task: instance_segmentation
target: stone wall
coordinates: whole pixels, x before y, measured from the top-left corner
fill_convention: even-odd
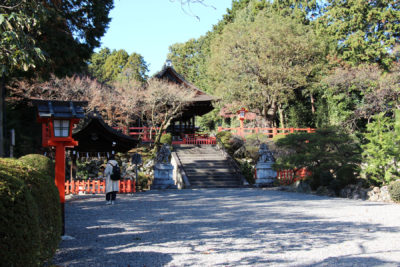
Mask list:
[[[387,202],[392,202],[388,189],[388,186],[368,188],[362,188],[361,185],[349,185],[340,191],[340,197],[348,198],[353,199],[359,199],[372,201]]]

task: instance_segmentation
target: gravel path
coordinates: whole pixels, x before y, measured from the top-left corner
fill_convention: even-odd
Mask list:
[[[117,205],[105,206],[104,196],[76,196],[66,203],[66,234],[76,239],[62,241],[53,262],[59,266],[237,266],[400,266],[400,205],[322,197],[311,195],[284,192],[268,189],[216,189],[153,191],[132,195],[117,195]]]

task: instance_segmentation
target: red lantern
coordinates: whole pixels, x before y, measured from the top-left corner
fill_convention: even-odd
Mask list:
[[[45,147],[51,146],[56,148],[55,177],[55,183],[59,191],[63,220],[63,235],[65,231],[64,224],[65,183],[65,148],[77,146],[79,143],[72,138],[72,130],[75,124],[77,124],[81,118],[84,118],[84,111],[81,105],[86,105],[88,102],[59,101],[44,100],[33,100],[38,109],[38,122],[42,124],[42,145]]]

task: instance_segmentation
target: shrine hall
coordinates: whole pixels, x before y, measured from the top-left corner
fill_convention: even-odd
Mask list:
[[[170,126],[167,130],[167,132],[170,132],[174,138],[181,137],[187,134],[193,134],[196,132],[195,119],[196,116],[201,116],[208,113],[214,109],[212,103],[215,99],[186,80],[174,69],[170,60],[167,60],[166,63],[161,71],[154,75],[153,77],[161,80],[165,80],[169,82],[175,83],[186,88],[195,92],[194,96],[191,101],[191,104],[186,107],[183,111],[181,116],[172,121]]]

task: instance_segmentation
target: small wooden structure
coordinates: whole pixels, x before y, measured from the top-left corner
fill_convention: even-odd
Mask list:
[[[181,136],[181,137],[185,134],[194,134],[196,129],[195,124],[195,116],[201,116],[208,113],[214,109],[212,103],[215,99],[192,84],[184,79],[180,74],[176,72],[169,60],[168,59],[163,69],[163,70],[156,74],[154,77],[161,80],[165,80],[185,87],[196,92],[191,102],[191,104],[184,109],[181,116],[173,121],[167,131],[172,133],[173,136]]]
[[[94,153],[103,152],[111,154],[114,154],[118,152],[124,153],[137,146],[139,140],[132,137],[128,136],[106,124],[100,116],[93,114],[88,117],[86,122],[79,128],[75,129],[72,137],[79,142],[78,146],[74,147],[73,151],[84,153]]]
[[[139,140],[132,137],[128,136],[106,124],[101,117],[95,114],[92,114],[87,117],[85,122],[74,130],[72,137],[79,142],[79,145],[71,149],[72,153],[71,157],[72,161],[70,174],[72,180],[76,178],[75,175],[77,167],[76,162],[79,156],[83,157],[86,155],[92,157],[98,157],[101,155],[106,157],[119,152],[124,153],[137,146]]]

